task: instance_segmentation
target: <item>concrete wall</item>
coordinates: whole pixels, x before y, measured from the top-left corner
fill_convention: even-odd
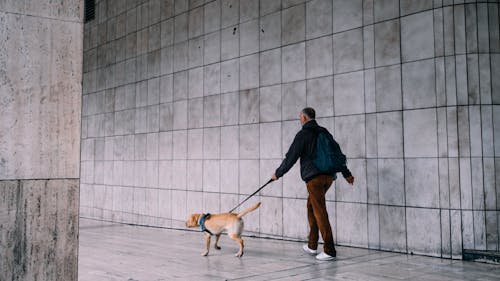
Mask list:
[[[109,220],[169,227],[184,227],[182,222],[190,212],[226,212],[267,180],[281,161],[299,128],[298,113],[305,106],[315,107],[321,124],[330,129],[348,157],[356,182],[353,189],[341,178],[327,195],[328,206],[336,240],[339,244],[437,256],[459,258],[463,248],[499,250],[499,181],[500,83],[500,55],[498,1],[434,1],[382,0],[260,0],[190,0],[110,1],[100,0],[97,7],[98,19],[85,25],[81,208],[82,216]],[[268,187],[245,205],[261,200],[262,208],[246,217],[246,229],[259,235],[305,240],[307,234],[306,203],[307,191],[300,179],[298,164],[281,180]]]
[[[52,1],[0,1],[0,280],[77,280],[78,218],[80,150],[83,34],[83,0]]]

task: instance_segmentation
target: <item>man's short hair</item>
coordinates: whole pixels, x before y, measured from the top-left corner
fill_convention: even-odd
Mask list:
[[[314,109],[310,107],[307,107],[302,110],[302,112],[303,114],[311,119],[315,119],[315,111]]]

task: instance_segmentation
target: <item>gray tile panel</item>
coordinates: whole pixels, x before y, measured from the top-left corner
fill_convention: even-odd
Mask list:
[[[318,122],[330,130],[348,158],[348,164],[357,180],[352,188],[340,176],[325,197],[337,242],[345,245],[460,259],[462,247],[498,250],[498,174],[499,80],[498,4],[459,1],[333,0],[270,0],[164,1],[152,0],[136,5],[119,4],[84,26],[82,134],[81,179],[85,189],[82,210],[91,217],[158,226],[183,227],[182,222],[173,222],[198,208],[217,211],[229,209],[263,184],[281,162],[300,127],[298,112],[309,105],[317,110]],[[297,163],[289,173],[250,201],[264,203],[247,227],[259,235],[305,240],[308,232],[305,210],[307,194]],[[425,272],[418,276],[401,274],[383,266],[384,278],[444,280],[453,279],[447,275],[437,277]],[[383,277],[362,271],[339,273],[342,278],[375,279]],[[101,211],[106,204],[95,195],[113,196],[112,211]],[[297,279],[322,278],[320,273],[303,272]],[[135,194],[143,201],[128,207],[124,200],[135,201]],[[8,60],[0,56],[0,65]]]

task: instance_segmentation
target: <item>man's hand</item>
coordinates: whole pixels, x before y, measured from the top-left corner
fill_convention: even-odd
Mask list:
[[[271,179],[274,181],[278,180],[278,178],[274,173]]]
[[[353,185],[354,181],[354,177],[352,175],[350,176],[346,178],[345,178],[348,183],[352,185]]]

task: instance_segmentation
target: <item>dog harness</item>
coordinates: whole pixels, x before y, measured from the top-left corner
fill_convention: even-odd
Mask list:
[[[206,232],[211,235],[213,235],[205,226],[205,221],[210,218],[211,215],[208,212],[207,214],[203,214],[200,219],[199,222],[199,224],[201,228],[202,232]]]

